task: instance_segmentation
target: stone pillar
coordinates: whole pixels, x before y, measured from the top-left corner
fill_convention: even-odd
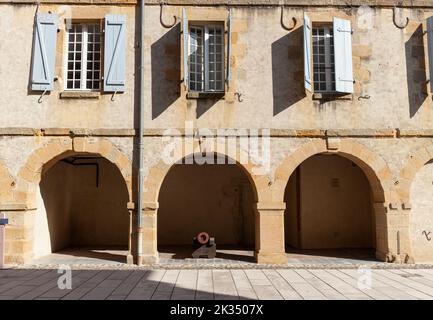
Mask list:
[[[142,244],[142,263],[149,264],[157,263],[159,259],[159,255],[157,249],[157,212],[159,205],[156,201],[153,203],[143,203],[142,222],[143,243]]]
[[[34,209],[29,209],[26,205],[20,204],[4,204],[0,206],[0,213],[4,213],[9,220],[9,224],[5,227],[5,248],[4,252],[5,264],[23,264],[31,262],[33,258],[33,238],[34,216]]]
[[[129,214],[129,224],[128,243],[127,263],[128,264],[132,264],[134,263],[133,256],[133,243],[132,243],[134,238],[133,227],[133,217],[135,210],[135,206],[134,202],[129,202],[127,203],[127,207]]]
[[[284,222],[285,202],[260,202],[255,205],[255,235],[256,239],[255,258],[257,263],[270,264],[287,264],[287,256],[285,252],[284,227]]]

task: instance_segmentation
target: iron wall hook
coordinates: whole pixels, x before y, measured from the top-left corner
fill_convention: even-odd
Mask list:
[[[176,25],[177,21],[177,17],[174,15],[173,14],[174,22],[172,24],[168,24],[164,23],[163,18],[163,10],[164,2],[161,2],[160,5],[160,22],[163,27],[167,28],[171,28]]]
[[[238,100],[238,102],[241,102],[239,103],[243,102],[242,93],[236,92],[235,91],[234,95],[237,96]]]
[[[115,97],[117,93],[117,89],[113,94],[111,98],[111,101],[115,102],[113,101],[115,101]]]
[[[292,17],[293,25],[292,27],[288,27],[284,22],[284,6],[281,6],[281,17],[280,21],[282,26],[285,30],[291,31],[292,30],[296,27],[297,23],[297,19],[294,17]]]
[[[431,232],[428,232],[424,230],[422,233],[426,237],[427,241],[431,241],[431,235],[430,237]]]
[[[39,96],[38,103],[42,103],[42,99],[45,94],[46,94],[47,90],[44,90],[40,97]]]
[[[406,23],[403,25],[399,24],[396,20],[396,12],[397,7],[394,7],[393,10],[393,21],[396,27],[400,29],[402,29],[406,28],[409,23],[409,19],[410,18],[406,17]]]

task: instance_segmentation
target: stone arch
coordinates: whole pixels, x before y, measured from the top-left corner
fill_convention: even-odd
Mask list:
[[[409,208],[410,198],[410,191],[412,183],[418,171],[428,162],[433,159],[433,143],[430,143],[413,151],[407,158],[405,162],[404,166],[401,170],[399,176],[399,182],[397,191],[403,204]]]
[[[405,215],[407,223],[408,245],[411,249],[411,257],[415,263],[430,263],[433,257],[430,244],[427,234],[430,230],[428,229],[431,224],[431,220],[426,214],[431,207],[427,204],[428,211],[423,211],[423,205],[418,201],[429,197],[427,188],[425,189],[428,195],[423,195],[416,197],[414,192],[413,187],[417,188],[416,183],[426,178],[424,171],[421,176],[417,176],[418,173],[421,173],[425,166],[433,160],[433,143],[429,142],[423,146],[413,150],[407,158],[399,175],[398,193],[402,202],[403,209],[408,211]],[[426,204],[424,204],[424,210],[426,209]],[[422,232],[426,232],[425,236]]]
[[[5,203],[9,203],[13,201],[13,190],[15,185],[15,181],[5,164],[0,160],[0,205]]]
[[[109,141],[103,138],[89,138],[81,137],[79,138],[59,138],[51,140],[43,146],[33,152],[19,171],[17,184],[14,192],[15,198],[26,204],[28,208],[35,207],[36,193],[37,186],[41,180],[43,169],[54,165],[57,161],[76,153],[88,153],[97,154],[105,158],[116,166],[120,171],[125,181],[129,195],[129,202],[132,198],[132,164],[128,157]]]
[[[186,155],[183,154],[182,144],[177,146],[178,153],[175,150],[175,154],[182,155],[175,158],[172,164],[168,164],[161,159],[157,164],[150,168],[147,178],[145,180],[143,188],[144,192],[143,197],[145,203],[154,204],[158,202],[158,198],[159,192],[165,177],[173,165],[194,154],[199,152],[194,148],[195,151]],[[248,154],[242,150],[238,150],[236,157],[232,157],[225,152],[220,151],[225,149],[225,145],[217,143],[211,145],[211,147],[206,150],[209,153],[213,153],[228,157],[236,161],[236,163],[244,172],[250,181],[255,194],[255,201],[261,201],[262,190],[269,189],[268,185],[269,179],[267,175],[259,175],[254,172],[254,164],[250,162],[243,164],[241,159],[249,159]]]
[[[331,153],[339,155],[352,161],[362,169],[369,181],[371,186],[374,202],[377,203],[393,202],[397,199],[397,195],[394,189],[393,178],[391,172],[386,163],[379,155],[362,144],[355,141],[343,140],[338,143],[337,149],[329,150],[327,146],[326,140],[316,140],[303,145],[294,152],[285,158],[281,164],[277,168],[275,172],[274,193],[275,201],[282,201],[284,198],[284,193],[287,182],[294,171],[303,161],[314,155],[324,153]]]
[[[389,237],[390,231],[388,227],[387,213],[389,209],[388,204],[392,207],[398,198],[393,181],[393,177],[389,168],[385,161],[377,154],[361,143],[351,140],[341,140],[332,141],[332,148],[330,148],[330,141],[323,139],[309,142],[303,145],[290,155],[286,157],[276,170],[275,175],[275,180],[273,193],[274,201],[284,201],[284,195],[285,189],[291,175],[300,164],[307,159],[316,154],[331,153],[339,155],[352,161],[361,168],[369,181],[372,193],[373,207],[376,223],[376,256],[379,260],[386,261],[393,261],[394,259],[390,251]]]

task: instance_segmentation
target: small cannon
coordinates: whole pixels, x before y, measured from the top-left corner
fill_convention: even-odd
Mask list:
[[[204,232],[200,232],[197,236],[193,238],[193,248],[195,249],[192,255],[193,258],[215,258],[216,254],[216,246],[215,239],[214,237],[210,237],[208,233]]]

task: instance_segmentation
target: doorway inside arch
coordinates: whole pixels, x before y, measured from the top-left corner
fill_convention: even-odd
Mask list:
[[[292,174],[286,187],[285,196],[286,207],[285,218],[285,234],[286,250],[290,262],[294,263],[298,262],[306,264],[311,263],[356,263],[370,261],[375,262],[375,246],[376,238],[374,212],[370,183],[362,169],[353,162],[339,155],[320,154],[312,156],[303,162]]]
[[[42,175],[37,194],[37,210],[35,216],[35,236],[34,247],[35,263],[42,264],[90,264],[125,263],[128,251],[129,229],[129,213],[126,206],[129,198],[127,187],[122,175],[117,167],[106,159],[96,154],[82,153],[69,155],[60,159],[56,159],[44,165]]]
[[[225,157],[214,154],[214,161],[210,164],[197,164],[193,158],[184,159],[183,163],[174,165],[167,174],[162,184],[159,195],[158,224],[158,249],[161,262],[190,259],[195,249],[193,245],[193,238],[203,231],[215,239],[217,251],[216,260],[230,262],[235,261],[254,262],[255,224],[253,206],[255,199],[253,188],[246,174],[238,164],[231,162]],[[206,259],[194,259],[205,263]]]

